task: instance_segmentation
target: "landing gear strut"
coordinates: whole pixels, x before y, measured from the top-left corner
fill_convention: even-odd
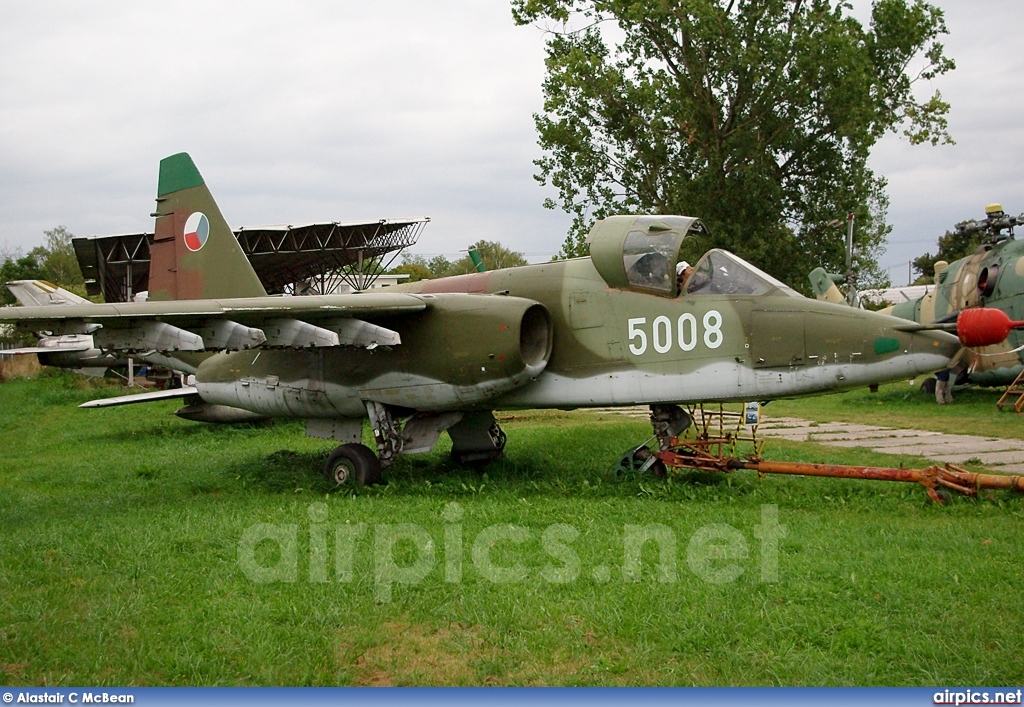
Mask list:
[[[432,450],[441,432],[447,430],[452,440],[452,457],[458,464],[482,467],[502,455],[508,438],[498,425],[490,411],[463,413],[416,413],[407,418],[401,416],[412,412],[367,400],[366,407],[376,444],[376,452],[354,440],[360,439],[362,426],[360,421],[352,420],[354,427],[345,426],[340,432],[335,427],[329,436],[340,441],[353,440],[337,448],[329,457],[324,472],[329,482],[336,485],[366,485],[380,483],[381,472],[392,464],[400,453],[413,454]]]
[[[658,455],[671,448],[674,440],[692,425],[693,419],[689,412],[676,405],[650,405],[650,420],[654,434],[653,438],[642,444],[626,451],[613,469],[617,472],[647,473],[656,478],[665,478],[667,474],[667,466]],[[657,440],[658,446],[657,452],[653,451],[647,446],[653,439]]]
[[[385,469],[393,463],[402,450],[404,442],[400,423],[395,421],[389,409],[386,405],[372,401],[367,401],[366,405],[377,448],[381,468]]]
[[[384,404],[368,401],[366,405],[377,448],[377,453],[361,443],[352,443],[344,444],[335,449],[329,457],[324,470],[327,480],[336,485],[371,485],[380,483],[382,470],[391,465],[402,449],[403,441],[400,426],[394,419],[389,409]]]

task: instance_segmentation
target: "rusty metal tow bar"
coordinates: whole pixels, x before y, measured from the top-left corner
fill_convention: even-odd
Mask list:
[[[757,424],[747,427],[743,426],[743,414],[724,410],[709,411],[698,405],[689,411],[696,431],[693,439],[657,435],[660,449],[650,455],[668,467],[690,470],[728,472],[739,469],[753,470],[761,474],[782,474],[917,483],[924,487],[930,498],[937,503],[943,503],[941,491],[946,489],[968,496],[976,496],[979,490],[1012,490],[1024,493],[1024,476],[1005,474],[975,473],[951,464],[914,469],[771,461],[761,458],[763,441],[756,438]],[[739,442],[752,443],[754,452],[741,458],[735,456]],[[739,417],[735,432],[726,430],[726,419]]]

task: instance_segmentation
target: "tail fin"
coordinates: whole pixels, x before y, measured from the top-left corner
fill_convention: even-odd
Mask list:
[[[186,300],[265,296],[266,292],[218,207],[198,170],[187,153],[180,153],[160,160],[155,232],[151,251],[149,300]]]
[[[832,303],[845,304],[846,300],[836,285],[834,279],[823,268],[819,267],[811,271],[809,278],[813,291],[819,301],[824,301]]]

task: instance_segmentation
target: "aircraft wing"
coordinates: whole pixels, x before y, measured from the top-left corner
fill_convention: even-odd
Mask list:
[[[88,345],[79,345],[77,346],[55,347],[52,346],[48,347],[42,346],[0,350],[0,356],[7,355],[41,354],[81,352],[89,350],[92,347]]]
[[[71,304],[86,304],[88,300],[45,280],[17,280],[6,283],[7,288],[23,306],[53,306]]]
[[[199,394],[195,386],[186,386],[181,388],[120,396],[93,400],[79,405],[80,408],[93,408],[108,407],[150,402],[167,399],[181,398]]]
[[[419,312],[428,307],[424,297],[401,293],[366,292],[355,294],[284,297],[269,296],[222,299],[12,307],[0,309],[0,322],[18,323],[21,328],[68,333],[91,333],[98,348],[106,350],[139,351],[145,350],[170,351],[238,350],[259,346],[299,348],[351,345],[372,348],[379,345],[397,345],[401,343],[398,333],[381,326],[364,321],[361,317],[377,318]]]

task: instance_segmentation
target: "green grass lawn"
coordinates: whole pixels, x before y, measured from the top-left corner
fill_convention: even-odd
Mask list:
[[[608,470],[621,451],[649,437],[647,422],[613,414],[524,411],[503,422],[510,440],[505,457],[480,473],[452,467],[444,447],[429,455],[401,458],[378,487],[336,491],[319,474],[331,444],[304,437],[300,422],[257,428],[201,425],[174,418],[175,402],[85,411],[74,406],[101,393],[69,375],[0,384],[0,682],[13,685],[339,685],[396,684],[720,685],[846,685],[1021,684],[1024,613],[1019,605],[1024,553],[1024,498],[1001,493],[934,506],[916,485],[736,475],[655,479],[614,477]],[[963,392],[949,410],[891,387],[870,398],[868,392],[773,404],[768,411],[819,419],[819,415],[925,427],[933,423],[964,432],[965,420],[1016,436],[1020,422]],[[888,465],[921,461],[847,449],[768,441],[767,458]],[[774,518],[786,528],[781,538],[764,531]]]

